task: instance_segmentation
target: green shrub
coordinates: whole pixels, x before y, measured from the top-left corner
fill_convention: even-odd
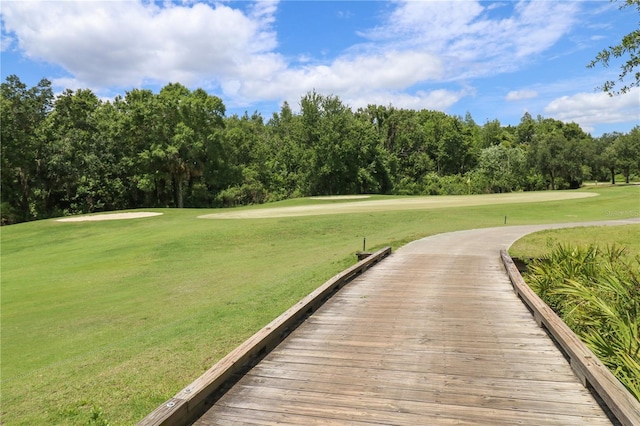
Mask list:
[[[534,261],[525,277],[528,284],[565,322],[589,347],[636,398],[640,399],[640,256],[632,258],[626,254],[626,248],[611,246],[602,249],[594,245],[578,247],[557,244],[546,258]]]
[[[253,182],[251,183],[246,183],[241,186],[234,186],[222,191],[217,194],[216,199],[219,205],[226,207],[233,207],[241,205],[245,205],[260,204],[264,203],[268,195],[262,184],[257,182]]]

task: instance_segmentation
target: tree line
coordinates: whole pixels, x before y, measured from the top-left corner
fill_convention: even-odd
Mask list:
[[[437,111],[399,109],[392,106],[371,105],[354,111],[336,96],[310,92],[301,97],[298,114],[286,102],[267,120],[258,113],[226,116],[223,100],[200,89],[191,90],[178,83],[167,84],[157,93],[144,89],[134,89],[110,101],[102,101],[89,89],[67,90],[55,97],[50,82],[44,78],[35,87],[28,87],[12,74],[0,85],[2,224],[73,214],[145,207],[225,207],[307,196],[369,193],[411,195],[462,194],[576,188],[586,179],[615,182],[616,174],[622,174],[627,182],[640,171],[640,125],[626,133],[610,133],[594,139],[577,125],[526,113],[517,126],[502,126],[498,119],[478,125],[468,112],[464,118]]]

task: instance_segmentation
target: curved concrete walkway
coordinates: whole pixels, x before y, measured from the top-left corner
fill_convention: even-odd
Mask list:
[[[509,226],[469,230],[440,234],[414,241],[398,249],[395,253],[440,253],[452,255],[462,254],[467,255],[495,257],[501,249],[507,249],[516,241],[526,235],[543,230],[595,226],[614,226],[634,224],[640,223],[640,218],[630,219],[601,221],[535,225]]]
[[[464,231],[438,235],[410,243],[342,289],[224,395],[196,424],[200,425],[241,424],[366,424],[409,425],[464,424],[591,425],[612,424],[590,393],[581,385],[562,355],[514,293],[499,258],[499,251],[527,233],[553,228],[591,225],[573,224],[522,226]],[[638,224],[638,220],[591,223],[599,225]]]

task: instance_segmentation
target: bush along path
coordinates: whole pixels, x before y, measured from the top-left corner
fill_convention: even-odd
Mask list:
[[[566,323],[590,348],[635,397],[640,400],[640,256],[633,257],[627,254],[627,249],[615,245],[602,248],[596,245],[576,246],[557,244],[545,258],[535,260],[529,267],[524,279],[530,286]]]

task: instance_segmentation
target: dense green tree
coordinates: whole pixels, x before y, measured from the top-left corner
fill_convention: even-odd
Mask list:
[[[130,179],[132,170],[126,147],[128,136],[122,132],[122,116],[114,102],[103,102],[95,112],[96,130],[93,139],[93,144],[98,153],[100,161],[96,165],[95,175],[97,184],[95,194],[88,194],[85,199],[88,203],[86,211],[119,210],[139,205],[135,202]]]
[[[623,173],[625,177],[625,182],[629,185],[631,173],[640,171],[640,126],[636,126],[627,134],[622,135],[617,138],[613,145],[614,154],[617,160],[617,165]]]
[[[222,135],[223,144],[224,166],[218,168],[220,185],[212,185],[212,187],[218,187],[223,190],[218,195],[218,200],[225,206],[241,204],[252,204],[261,203],[267,200],[268,194],[267,186],[273,173],[269,170],[268,160],[270,153],[266,144],[267,135],[262,116],[255,112],[251,117],[245,112],[244,116],[233,115],[225,120],[225,129]]]
[[[2,224],[28,220],[38,217],[38,208],[34,199],[34,194],[39,183],[37,179],[43,164],[41,153],[44,141],[41,135],[43,124],[52,107],[54,97],[50,82],[44,78],[35,87],[29,88],[15,75],[10,75],[0,86],[0,120],[1,178]]]
[[[370,121],[359,114],[355,115],[356,120],[351,130],[350,139],[355,142],[355,156],[354,160],[357,165],[357,172],[356,193],[386,193],[390,191],[392,187],[389,165],[389,153],[384,149],[379,130],[375,125],[372,126]]]
[[[452,127],[449,121],[449,116],[442,112],[428,111],[420,111],[419,120],[422,126],[425,143],[429,157],[435,163],[435,170],[440,177],[448,173],[447,167],[452,159],[448,156],[451,150],[449,145],[456,143],[456,136]]]
[[[481,127],[477,125],[470,113],[467,112],[462,122],[462,131],[464,139],[468,149],[466,153],[467,159],[465,166],[465,171],[469,171],[476,167],[479,160],[481,149]]]
[[[618,161],[617,154],[613,145],[615,142],[622,134],[617,132],[606,133],[594,140],[594,155],[593,160],[594,178],[601,181],[610,180],[612,184],[616,184],[615,177],[618,167]]]
[[[476,136],[473,128],[463,122],[460,118],[440,112],[430,111],[422,111],[420,119],[423,124],[425,137],[430,157],[435,164],[437,174],[441,176],[456,174],[463,174],[471,169],[471,165],[475,163],[474,148],[477,144]]]
[[[398,186],[402,182],[408,181],[413,182],[417,181],[420,177],[429,172],[435,170],[435,166],[429,154],[425,139],[424,130],[415,111],[398,109],[391,109],[386,120],[387,131],[382,135],[385,139],[384,146],[389,153],[391,162],[390,166],[391,172],[394,177],[394,186]]]
[[[501,126],[499,120],[495,119],[491,121],[487,121],[481,129],[481,133],[480,138],[481,148],[486,148],[493,146],[504,144],[507,142],[511,142],[512,138],[511,134],[507,130]]]
[[[575,188],[581,185],[584,173],[583,166],[586,162],[587,136],[576,123],[571,123],[567,125],[557,120],[539,117],[536,126],[536,132],[529,149],[529,163],[542,174],[549,178],[549,186],[553,190],[558,188],[558,181],[561,177],[564,185]]]
[[[497,193],[509,192],[524,188],[525,166],[526,162],[525,153],[523,149],[519,147],[508,147],[504,145],[494,145],[482,150],[480,157],[478,170],[480,177],[485,179],[488,192],[499,192]]]
[[[560,173],[563,166],[563,160],[562,155],[563,146],[567,144],[567,140],[561,132],[556,129],[537,135],[532,146],[532,158],[539,171],[549,177],[550,181],[550,187],[552,190],[556,189],[556,180]]]
[[[616,172],[618,168],[618,163],[619,161],[615,146],[613,144],[604,149],[602,156],[602,160],[605,165],[610,171],[611,184],[616,184],[615,175],[616,177]]]
[[[318,128],[320,135],[319,139],[314,147],[312,185],[313,194],[322,195],[352,194],[357,192],[357,177],[358,165],[356,161],[357,155],[357,146],[353,129],[355,122],[352,111],[335,96],[321,97],[318,111],[320,111],[321,117]]]
[[[590,156],[592,156],[591,147],[591,137],[583,131],[577,123],[572,122],[570,123],[564,123],[560,124],[563,134],[568,142],[563,146],[562,155],[564,166],[562,170],[562,176],[569,185],[569,187],[575,189],[580,187],[585,177],[590,175],[590,171],[588,165]]]
[[[300,113],[295,113],[287,103],[265,123],[260,113],[226,116],[222,101],[201,89],[191,90],[177,83],[168,84],[157,93],[137,88],[104,103],[90,90],[63,91],[55,100],[47,80],[30,89],[12,75],[1,86],[2,224],[58,215],[149,206],[192,207],[227,206],[322,194],[389,193],[404,194],[451,194],[576,187],[587,177],[601,180],[622,171],[627,182],[640,168],[639,127],[627,134],[613,133],[593,139],[574,123],[567,124],[554,119],[524,115],[518,125],[502,127],[498,120],[487,121],[481,128],[468,112],[464,118],[428,110],[419,111],[372,105],[353,111],[337,97],[310,92],[300,99]]]
[[[66,90],[56,98],[54,108],[48,116],[43,130],[46,141],[42,148],[42,155],[45,166],[41,168],[42,188],[42,198],[47,212],[61,211],[68,214],[95,211],[103,201],[99,199],[99,193],[104,186],[109,184],[105,179],[105,171],[110,165],[102,164],[104,155],[108,155],[103,146],[99,146],[97,112],[102,103],[90,89],[80,89],[76,91]]]
[[[267,129],[269,133],[266,141],[268,150],[270,154],[268,165],[271,172],[269,185],[270,191],[277,199],[310,195],[309,178],[311,171],[311,151],[306,144],[306,140],[303,136],[304,132],[301,115],[294,115],[288,103],[284,102],[279,113],[274,113],[268,124]]]
[[[519,123],[516,128],[516,140],[518,144],[527,146],[531,145],[536,132],[536,123],[532,116],[527,112],[526,112],[521,119]]]
[[[193,92],[178,83],[171,83],[163,87],[152,103],[155,113],[153,134],[156,138],[141,154],[151,172],[155,172],[153,178],[156,188],[170,189],[170,204],[182,209],[188,191],[193,188],[194,180],[202,176],[204,168],[207,145],[218,137],[217,132],[223,127],[224,105],[219,98],[209,95],[202,89],[198,89]]]
[[[155,102],[155,96],[151,90],[134,89],[126,93],[124,97],[117,97],[113,104],[116,114],[113,125],[116,129],[115,136],[120,158],[118,165],[120,176],[127,192],[126,197],[132,206],[158,206],[157,175],[156,171],[160,168],[160,164],[153,164],[145,153],[149,149],[156,139],[157,126]]]
[[[312,92],[304,96],[301,102],[302,109],[301,114],[303,129],[303,145],[312,151],[311,160],[310,187],[313,195],[324,195],[349,194],[357,192],[358,174],[359,165],[357,159],[358,142],[354,130],[356,121],[352,111],[336,96],[325,96]]]

